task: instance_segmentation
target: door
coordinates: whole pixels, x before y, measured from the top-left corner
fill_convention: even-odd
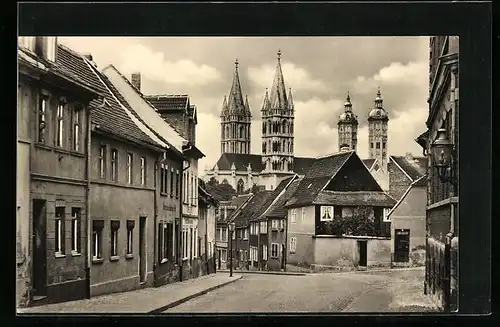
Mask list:
[[[33,296],[46,296],[46,287],[47,273],[46,268],[47,264],[46,245],[46,200],[35,199],[33,202],[33,243]]]
[[[408,229],[396,229],[395,232],[395,241],[394,239],[395,244],[394,261],[397,262],[408,262],[409,260],[409,250],[410,230]]]
[[[143,283],[146,281],[146,260],[147,262],[146,253],[146,243],[145,245],[146,239],[146,218],[144,217],[140,217],[139,220],[139,266],[140,282]]]
[[[286,253],[285,246],[283,243],[281,246],[281,269],[285,269],[285,259]]]
[[[362,267],[366,267],[367,265],[367,241],[358,241],[358,245],[359,261],[359,266]]]
[[[221,257],[222,253],[221,249],[218,249],[217,253],[218,252],[217,258],[218,268],[219,269],[221,269]]]

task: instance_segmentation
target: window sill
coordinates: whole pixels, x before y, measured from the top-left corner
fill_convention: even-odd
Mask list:
[[[72,251],[71,255],[74,257],[81,256],[81,253],[79,252]]]
[[[121,258],[118,256],[111,256],[110,259],[110,261],[117,261]]]
[[[103,258],[93,258],[92,260],[92,264],[102,264],[104,262]]]
[[[160,264],[163,264],[168,262],[169,260],[167,258],[163,258],[160,262]]]
[[[55,257],[58,258],[64,258],[67,256],[65,254],[59,253],[55,253]]]
[[[134,258],[134,254],[126,254],[125,257],[127,259],[133,259]]]

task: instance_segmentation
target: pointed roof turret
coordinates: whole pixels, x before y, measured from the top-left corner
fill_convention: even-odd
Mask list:
[[[228,115],[229,113],[227,102],[227,99],[226,94],[224,97],[222,109],[221,113],[221,117],[224,117]]]
[[[344,123],[352,123],[357,124],[357,117],[352,111],[352,105],[350,96],[349,91],[347,94],[346,101],[344,105],[345,108],[343,113],[339,116],[339,124]]]
[[[238,67],[239,63],[237,58],[235,61],[235,70],[232,84],[229,96],[228,103],[228,110],[231,115],[244,115],[245,111],[245,106],[243,97],[241,87],[239,76]]]
[[[272,109],[280,109],[287,108],[288,106],[286,91],[281,65],[281,52],[282,51],[278,50],[277,57],[278,61],[272,87],[270,97],[270,104]]]
[[[266,87],[266,91],[263,103],[262,110],[263,111],[267,110],[268,109],[269,109],[270,104],[268,92],[268,90]]]
[[[350,97],[349,91],[348,91],[345,104],[345,112],[351,112],[352,110],[352,105]]]
[[[246,95],[245,98],[245,107],[247,116],[249,117],[253,116],[251,114],[251,111],[248,100],[248,95]]]
[[[384,109],[383,104],[383,99],[381,96],[380,87],[378,87],[378,89],[376,97],[374,101],[375,104],[374,109],[371,110],[369,114],[369,120],[373,119],[377,119],[388,120],[388,115],[386,110]]]
[[[288,103],[288,107],[290,110],[294,110],[294,105],[292,95],[292,89],[290,88],[289,87]]]

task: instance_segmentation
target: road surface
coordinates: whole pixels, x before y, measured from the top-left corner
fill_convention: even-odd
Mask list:
[[[270,275],[262,274],[245,274],[241,280],[174,307],[163,313],[214,313],[257,312],[387,312],[395,311],[390,305],[394,295],[394,287],[391,288],[398,276],[391,272],[390,274],[376,273],[311,274],[304,276]],[[410,272],[419,279],[422,271]],[[408,273],[404,273],[407,278]]]

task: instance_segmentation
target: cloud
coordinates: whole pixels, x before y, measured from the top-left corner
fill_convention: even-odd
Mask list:
[[[167,61],[163,52],[154,52],[144,45],[138,44],[133,44],[127,48],[120,54],[120,58],[118,66],[121,71],[126,74],[130,74],[137,71],[144,75],[148,78],[155,81],[159,81],[171,84],[182,84],[190,86],[203,85],[207,84],[219,79],[221,75],[215,68],[205,64],[198,65],[194,61],[187,59],[183,59],[175,61]]]
[[[322,81],[314,79],[306,69],[297,66],[293,63],[283,63],[282,68],[286,86],[294,90],[323,91],[327,89],[326,85]],[[262,89],[271,87],[276,69],[276,66],[269,64],[265,64],[258,67],[248,67],[248,79]]]
[[[198,123],[196,129],[196,145],[206,156],[200,160],[198,165],[200,176],[204,174],[204,169],[208,167],[210,169],[214,166],[220,154],[220,124],[219,117],[201,112],[198,112]]]

